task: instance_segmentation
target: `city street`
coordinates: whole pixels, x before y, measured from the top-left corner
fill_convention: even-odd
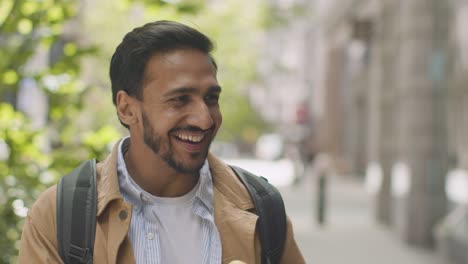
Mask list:
[[[433,251],[411,247],[404,243],[395,233],[385,227],[379,226],[372,218],[372,206],[371,197],[365,193],[363,184],[359,181],[336,176],[329,178],[328,187],[326,222],[325,226],[316,225],[316,190],[317,184],[311,176],[298,186],[284,186],[280,188],[284,198],[288,212],[295,226],[295,236],[305,256],[307,263],[334,264],[339,264],[343,263],[352,264],[444,264]]]

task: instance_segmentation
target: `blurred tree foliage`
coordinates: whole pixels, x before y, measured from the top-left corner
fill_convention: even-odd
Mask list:
[[[82,160],[90,156],[102,157],[107,150],[103,145],[117,137],[118,133],[105,127],[96,129],[94,136],[99,136],[101,144],[88,145],[80,143],[92,137],[92,133],[84,133],[87,128],[80,128],[76,121],[89,87],[80,80],[80,62],[82,57],[96,52],[96,48],[80,46],[73,33],[73,21],[78,9],[77,1],[65,0],[1,0],[0,5],[0,151],[0,162],[0,233],[4,235],[0,242],[1,255],[0,263],[15,263],[23,220],[28,208],[42,191],[59,177],[75,166]],[[27,83],[39,89],[46,95],[48,107],[45,126],[33,126],[29,117],[18,111],[18,93]],[[29,100],[39,100],[30,96]]]
[[[215,1],[193,0],[164,1],[157,0],[0,0],[0,219],[0,233],[5,235],[0,241],[0,263],[15,263],[22,224],[28,208],[42,191],[82,161],[93,156],[102,160],[108,152],[112,143],[122,135],[111,101],[107,71],[110,56],[123,35],[134,27],[146,22],[162,19],[171,19],[184,22],[197,28],[211,36],[217,45],[215,56],[220,67],[219,80],[223,87],[221,102],[224,119],[223,127],[218,138],[222,140],[252,141],[265,126],[251,108],[245,98],[249,85],[256,77],[255,62],[258,34],[262,26],[262,0],[253,0],[248,9],[236,0]],[[47,113],[45,125],[36,126],[27,113],[23,114],[18,103],[18,93],[26,82],[38,88],[47,98]]]

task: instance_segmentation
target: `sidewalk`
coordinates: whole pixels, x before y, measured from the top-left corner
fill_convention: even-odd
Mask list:
[[[293,222],[296,239],[306,259],[306,263],[329,264],[396,264],[446,264],[432,251],[408,246],[391,230],[376,223],[373,219],[373,213],[371,197],[366,193],[362,184],[356,179],[334,176],[328,180],[326,225],[322,227],[316,224],[315,218],[316,194],[317,183],[313,177],[307,178],[297,186],[289,186],[279,188],[283,195],[288,213]]]

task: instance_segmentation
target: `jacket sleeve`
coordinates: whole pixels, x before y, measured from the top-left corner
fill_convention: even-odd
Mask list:
[[[21,237],[18,261],[19,264],[33,263],[48,264],[63,263],[57,251],[55,215],[56,215],[55,206],[55,185],[44,192],[30,209],[24,223]]]
[[[286,239],[284,248],[280,263],[285,264],[290,264],[292,263],[297,264],[301,264],[305,263],[304,257],[303,256],[295,240],[293,230],[292,223],[289,217],[287,217]]]
[[[42,232],[39,231],[34,224],[29,214],[25,220],[25,221],[21,238],[19,254],[18,261],[19,264],[28,263],[63,263],[60,258],[55,247]]]

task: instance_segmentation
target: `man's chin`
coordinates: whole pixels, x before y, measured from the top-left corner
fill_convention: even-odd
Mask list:
[[[206,155],[202,155],[205,157],[198,157],[197,160],[183,161],[180,160],[176,161],[172,159],[171,159],[167,161],[170,166],[175,170],[181,173],[189,174],[193,174],[198,173],[203,166],[206,159]]]
[[[171,167],[177,171],[181,173],[188,174],[195,174],[199,173],[200,170],[203,166],[203,162],[202,164],[195,166],[189,166],[185,164],[171,164]]]
[[[182,150],[178,149],[174,149],[162,157],[167,163],[167,164],[175,170],[181,173],[189,174],[192,173],[198,173],[203,166],[208,155],[209,150],[209,146],[198,152],[189,152],[183,149]]]

